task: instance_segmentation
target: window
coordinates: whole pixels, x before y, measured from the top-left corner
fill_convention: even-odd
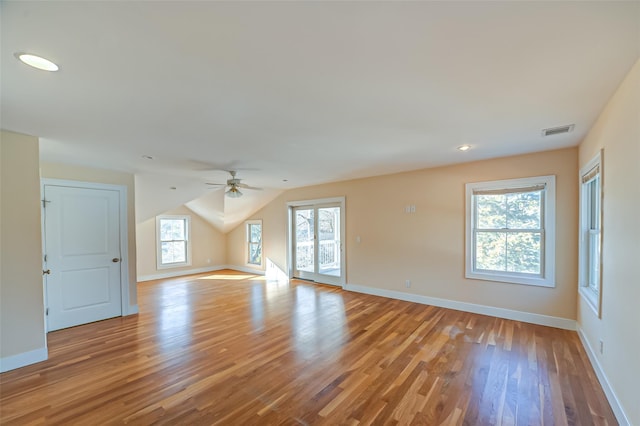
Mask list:
[[[183,216],[164,215],[156,217],[157,237],[157,269],[183,266],[187,266],[191,264],[190,245],[190,216]]]
[[[262,266],[262,221],[259,220],[246,221],[247,243],[247,264],[251,265]]]
[[[555,287],[555,176],[538,177],[466,184],[466,214],[467,218],[466,241],[466,277],[477,279],[551,287]]]
[[[600,315],[601,271],[601,245],[602,233],[601,229],[602,217],[602,208],[601,204],[602,196],[601,171],[602,167],[601,159],[600,153],[580,170],[580,237],[579,241],[580,287],[580,292],[597,314]]]

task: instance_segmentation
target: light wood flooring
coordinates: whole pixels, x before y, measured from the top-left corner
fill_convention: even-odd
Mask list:
[[[139,284],[139,315],[102,321],[48,334],[49,360],[0,375],[0,423],[13,425],[32,424],[91,425],[128,424],[265,425],[540,425],[596,425],[617,424],[575,332],[349,292],[333,287],[297,281],[279,284],[240,272],[221,272]]]

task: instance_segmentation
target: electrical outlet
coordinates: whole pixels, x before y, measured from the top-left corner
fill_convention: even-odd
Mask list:
[[[415,205],[411,205],[410,208],[410,213],[415,213],[416,211],[416,207]]]
[[[405,286],[408,288],[412,287],[411,286],[411,282],[410,280],[406,280],[405,282]]]

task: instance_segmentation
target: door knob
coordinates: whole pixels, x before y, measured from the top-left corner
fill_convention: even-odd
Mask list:
[[[113,257],[112,262],[117,263],[121,260],[118,258],[114,258]]]
[[[46,275],[44,274],[49,275],[51,273],[50,269],[46,269],[48,270],[43,270],[43,275]]]

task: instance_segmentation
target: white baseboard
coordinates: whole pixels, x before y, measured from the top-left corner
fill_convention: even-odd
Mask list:
[[[612,388],[605,373],[600,364],[595,352],[589,342],[579,322],[577,325],[577,333],[587,354],[592,366],[610,404],[618,422],[622,426],[627,426],[631,424],[615,393]]]
[[[46,347],[41,348],[8,357],[0,358],[0,373],[12,370],[43,361],[48,360],[48,351]]]
[[[228,265],[216,265],[214,266],[197,268],[186,270],[172,270],[165,272],[150,275],[146,275],[138,276],[137,281],[139,282],[176,277],[188,275],[208,272],[212,272],[228,268]]]
[[[169,271],[156,274],[139,276],[136,281],[140,282],[161,279],[177,277],[208,272],[213,272],[226,269],[229,269],[257,275],[265,275],[265,271],[261,269],[255,269],[247,266],[229,265],[216,265],[216,266],[197,268],[186,270]],[[134,312],[129,313],[133,314]]]
[[[258,275],[265,275],[265,271],[262,269],[256,269],[246,266],[231,265],[227,265],[227,269],[235,270],[241,272]]]
[[[576,320],[550,316],[506,309],[451,300],[431,297],[420,295],[353,284],[346,284],[345,290],[423,304],[463,311],[519,321],[569,330],[576,330]]]

